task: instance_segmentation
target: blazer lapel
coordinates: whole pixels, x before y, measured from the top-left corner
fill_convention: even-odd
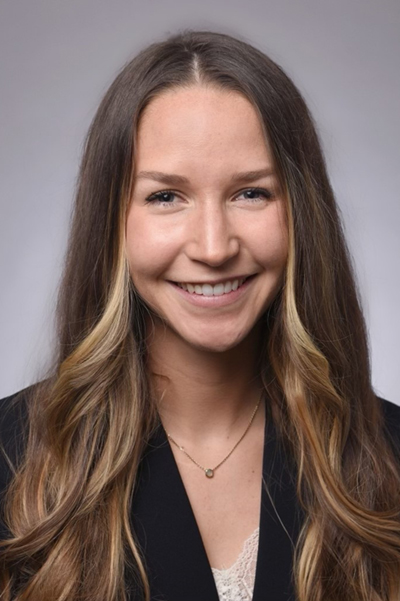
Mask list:
[[[141,464],[137,488],[132,503],[132,526],[144,556],[151,589],[151,599],[155,601],[218,601],[218,595],[199,529],[164,429],[160,424],[145,452]],[[294,589],[291,581],[293,548],[298,536],[303,516],[296,498],[295,471],[284,451],[270,416],[266,413],[263,465],[263,479],[266,486],[262,488],[259,543],[253,601],[294,601]]]
[[[151,588],[151,599],[155,601],[218,601],[218,596],[213,577],[199,530],[185,488],[164,430],[161,423],[145,453],[141,465],[138,488],[134,496],[132,507],[132,525],[144,555]]]
[[[286,453],[278,436],[271,417],[267,412],[265,432],[263,467],[263,485],[261,502],[260,525],[260,533],[253,601],[294,601],[295,597],[292,578],[293,558],[294,547],[298,538],[304,515],[297,500],[296,489],[296,470],[293,463]]]

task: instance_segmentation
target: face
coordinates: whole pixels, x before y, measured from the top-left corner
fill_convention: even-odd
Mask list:
[[[197,86],[168,91],[152,100],[146,108],[138,126],[133,191],[126,227],[127,253],[133,283],[140,296],[156,315],[155,327],[161,326],[187,344],[200,349],[221,352],[240,344],[251,332],[276,295],[281,283],[287,257],[288,238],[285,217],[285,204],[274,169],[273,160],[256,113],[250,102],[238,93]]]

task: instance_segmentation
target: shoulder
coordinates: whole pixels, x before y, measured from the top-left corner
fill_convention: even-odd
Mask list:
[[[393,451],[396,459],[400,466],[400,406],[394,403],[380,397],[377,397],[383,417],[383,421],[384,435],[386,439]]]
[[[0,494],[2,493],[10,480],[24,449],[26,436],[28,429],[28,417],[29,403],[34,387],[30,386],[7,397],[0,399]]]
[[[391,430],[394,434],[396,433],[400,436],[400,406],[392,402],[377,396],[384,418],[385,426]]]
[[[24,451],[27,431],[28,433],[28,411],[29,401],[33,387],[29,387],[10,396],[0,399],[0,541],[9,537],[9,532],[4,521],[4,503],[5,495]]]
[[[384,420],[384,426],[385,432],[388,437],[393,445],[400,459],[400,406],[394,403],[380,397],[377,397],[380,405]]]
[[[380,397],[377,397],[382,409],[385,419],[389,423],[393,426],[400,428],[400,406],[392,402],[387,400]]]

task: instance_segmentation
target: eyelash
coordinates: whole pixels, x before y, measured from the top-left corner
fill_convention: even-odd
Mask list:
[[[162,190],[151,194],[146,199],[147,203],[157,204],[165,206],[175,204],[171,201],[161,200],[162,195],[169,194],[178,195],[174,190]],[[268,190],[263,188],[256,188],[248,188],[243,190],[238,193],[238,195],[248,192],[257,193],[263,196],[269,201],[273,196],[272,192]],[[247,198],[251,201],[256,199]]]

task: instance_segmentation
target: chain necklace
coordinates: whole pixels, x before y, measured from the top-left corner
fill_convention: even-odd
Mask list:
[[[203,470],[207,478],[213,478],[215,471],[224,463],[225,463],[240,443],[244,438],[248,431],[255,417],[256,413],[261,401],[262,394],[253,412],[245,431],[230,451],[221,462],[217,464],[214,468],[206,468],[198,463],[189,453],[172,438],[170,434],[166,433],[169,440],[181,451],[198,467]]]

